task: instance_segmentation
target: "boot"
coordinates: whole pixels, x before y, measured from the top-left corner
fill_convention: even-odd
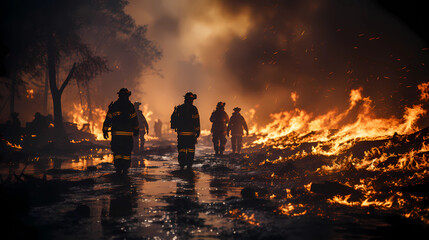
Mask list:
[[[214,148],[215,152],[215,156],[219,156],[219,147],[215,145]]]

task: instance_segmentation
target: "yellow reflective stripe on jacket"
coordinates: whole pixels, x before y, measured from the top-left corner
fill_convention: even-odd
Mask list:
[[[121,112],[119,111],[115,112],[112,113],[113,116],[117,116],[121,115]]]
[[[196,134],[193,132],[178,132],[178,135],[188,136],[192,136]]]
[[[111,134],[113,135],[128,136],[133,136],[133,132],[121,131],[115,131]]]
[[[107,116],[108,118],[112,118],[113,117],[111,113],[108,113]]]
[[[134,113],[129,115],[131,116],[129,117],[133,118],[137,116],[137,113]]]
[[[195,149],[193,148],[182,148],[177,151],[182,152],[189,152],[187,153],[191,152],[195,152]]]
[[[194,114],[193,116],[192,114],[192,118],[197,119],[195,118],[199,118],[199,115],[198,114]]]
[[[131,160],[131,156],[129,155],[116,155],[115,154],[114,159],[118,159]]]

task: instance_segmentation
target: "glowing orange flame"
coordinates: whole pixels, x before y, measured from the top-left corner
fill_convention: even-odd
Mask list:
[[[388,118],[375,118],[371,112],[372,106],[371,98],[362,96],[362,88],[351,90],[349,107],[344,113],[338,113],[337,110],[332,110],[323,115],[315,117],[312,114],[297,108],[291,111],[282,112],[270,115],[273,121],[263,128],[259,129],[257,133],[262,136],[253,144],[272,144],[275,139],[285,138],[283,145],[292,144],[298,144],[302,142],[317,142],[320,144],[312,149],[312,154],[328,155],[326,156],[336,155],[348,149],[354,145],[355,141],[365,139],[370,140],[381,139],[385,139],[396,133],[401,134],[408,134],[417,131],[416,121],[427,112],[421,105],[415,105],[410,108],[406,106],[402,119],[398,119],[394,117]],[[346,124],[340,124],[351,118],[354,118],[354,122]],[[352,114],[354,109],[358,110],[357,116],[353,116]],[[290,140],[287,140],[293,133],[294,137]],[[335,132],[330,131],[335,128]]]
[[[303,204],[299,204],[295,206],[291,203],[281,205],[278,209],[279,213],[283,215],[292,216],[298,216],[305,215],[307,212],[307,210],[298,210],[298,208],[303,208],[304,206]]]
[[[420,100],[425,100],[425,101],[429,100],[429,82],[425,83],[422,83],[418,85],[418,89],[419,89],[421,93],[420,96]]]
[[[242,221],[249,223],[249,224],[258,226],[261,224],[255,220],[255,218],[254,214],[251,214],[250,216],[245,213],[239,211],[241,210],[238,209],[232,209],[234,210],[230,210],[229,213],[231,215],[235,218]]]
[[[73,123],[77,124],[78,128],[80,129],[82,128],[84,124],[90,124],[90,129],[92,134],[96,136],[96,140],[104,140],[103,134],[102,131],[102,126],[107,112],[100,108],[94,108],[92,111],[93,122],[89,122],[87,111],[87,107],[82,107],[81,104],[73,104],[74,109],[67,114],[70,119],[72,119]]]

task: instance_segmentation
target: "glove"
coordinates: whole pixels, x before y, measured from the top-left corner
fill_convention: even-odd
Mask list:
[[[104,139],[108,139],[109,135],[108,137],[108,131],[103,131],[103,135]]]

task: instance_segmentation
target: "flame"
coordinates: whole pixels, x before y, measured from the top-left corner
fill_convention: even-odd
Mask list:
[[[27,89],[26,92],[26,98],[29,99],[34,99],[34,90],[32,89]]]
[[[358,206],[365,207],[374,206],[386,208],[390,208],[393,206],[394,200],[394,195],[389,198],[383,201],[378,200],[376,199],[372,200],[371,201],[369,197],[362,201],[349,201],[351,194],[344,196],[339,195],[335,196],[331,199],[328,199],[328,202],[333,203],[335,203],[350,206]]]
[[[105,119],[107,112],[101,108],[97,107],[92,109],[92,118],[93,118],[92,122],[89,121],[87,111],[88,113],[88,108],[79,104],[73,104],[73,110],[66,115],[71,119],[73,123],[77,124],[78,128],[82,128],[84,124],[90,124],[90,130],[92,134],[96,136],[96,140],[104,140],[102,129],[103,123]],[[150,123],[153,112],[149,109],[148,104],[144,104],[141,110],[147,121],[150,127]],[[148,137],[150,136],[145,136]]]
[[[429,100],[429,82],[425,82],[427,83],[422,83],[418,85],[418,89],[419,89],[421,93],[420,96],[420,100],[424,100],[425,101]]]
[[[18,144],[14,144],[6,140],[5,143],[6,141],[6,145],[13,149],[17,150],[21,150],[22,148],[22,146]]]
[[[297,93],[295,92],[291,92],[291,98],[294,104],[295,105],[298,98],[299,97]]]
[[[354,194],[329,195],[326,201],[331,204],[339,204],[357,208],[376,207],[381,210],[396,211],[408,218],[419,219],[428,224],[427,209],[424,205],[424,198],[418,194],[404,190],[417,184],[425,183],[429,172],[429,140],[428,129],[420,130],[416,122],[427,112],[423,107],[423,103],[403,107],[403,117],[397,117],[379,118],[373,112],[373,102],[370,97],[363,95],[363,88],[350,90],[348,106],[342,113],[336,108],[318,116],[296,107],[292,110],[271,114],[272,121],[268,125],[261,127],[255,127],[255,134],[257,138],[250,146],[260,150],[261,144],[265,151],[263,155],[258,154],[248,158],[254,158],[257,164],[248,164],[252,169],[256,167],[268,178],[279,180],[291,178],[299,178],[300,172],[289,174],[289,164],[300,169],[307,160],[311,163],[320,164],[316,170],[303,170],[301,175],[316,182],[331,179],[348,189]],[[275,212],[289,216],[298,216],[303,215],[312,210],[311,206],[305,207],[297,201],[303,201],[298,193],[293,195],[287,188],[282,200],[273,194],[271,199],[276,201],[289,201],[277,208]],[[421,93],[420,100],[429,100],[429,83],[425,83],[418,86]],[[314,194],[311,190],[312,182],[302,186],[307,190],[309,195]],[[284,169],[287,174],[281,175],[283,170],[273,171],[273,169]]]
[[[229,214],[236,219],[246,222],[252,225],[258,226],[261,224],[255,220],[255,218],[254,214],[251,214],[250,216],[243,212],[239,212],[241,211],[238,209],[234,209],[229,211]]]
[[[153,114],[153,111],[149,110],[149,105],[147,104],[143,104],[143,108],[141,109],[143,114],[146,119],[148,123],[152,121],[152,118],[151,118]]]
[[[348,109],[344,112],[339,114],[337,110],[332,110],[322,115],[316,117],[312,114],[300,109],[296,108],[294,110],[282,112],[270,115],[273,121],[261,129],[258,129],[257,134],[261,136],[253,144],[271,145],[278,148],[283,148],[287,145],[296,145],[305,142],[318,142],[317,146],[313,148],[311,154],[330,156],[342,153],[354,145],[356,141],[365,139],[372,140],[386,139],[395,134],[408,134],[419,130],[416,124],[417,120],[427,112],[421,105],[414,105],[411,107],[405,107],[403,116],[400,120],[394,117],[388,118],[379,118],[373,117],[372,108],[372,100],[368,97],[362,97],[362,88],[351,90]],[[341,124],[350,120],[354,118],[354,122],[346,124]]]
[[[82,128],[84,124],[90,124],[90,130],[93,135],[95,135],[97,141],[98,140],[104,140],[102,129],[102,126],[107,112],[102,109],[97,107],[92,109],[93,122],[90,123],[87,114],[88,110],[86,106],[84,107],[80,104],[73,104],[73,110],[67,113],[68,117],[73,120],[71,121],[76,124],[80,130]]]
[[[256,110],[255,108],[251,108],[246,112],[244,112],[244,116],[247,122],[249,129],[249,134],[254,134],[258,132],[258,126],[255,122],[255,118]]]
[[[286,204],[288,205],[284,204],[282,205],[277,209],[280,214],[294,217],[297,216],[305,215],[307,212],[307,210],[302,210],[298,211],[299,208],[303,208],[304,206],[303,204],[299,204],[295,206],[291,203]]]

